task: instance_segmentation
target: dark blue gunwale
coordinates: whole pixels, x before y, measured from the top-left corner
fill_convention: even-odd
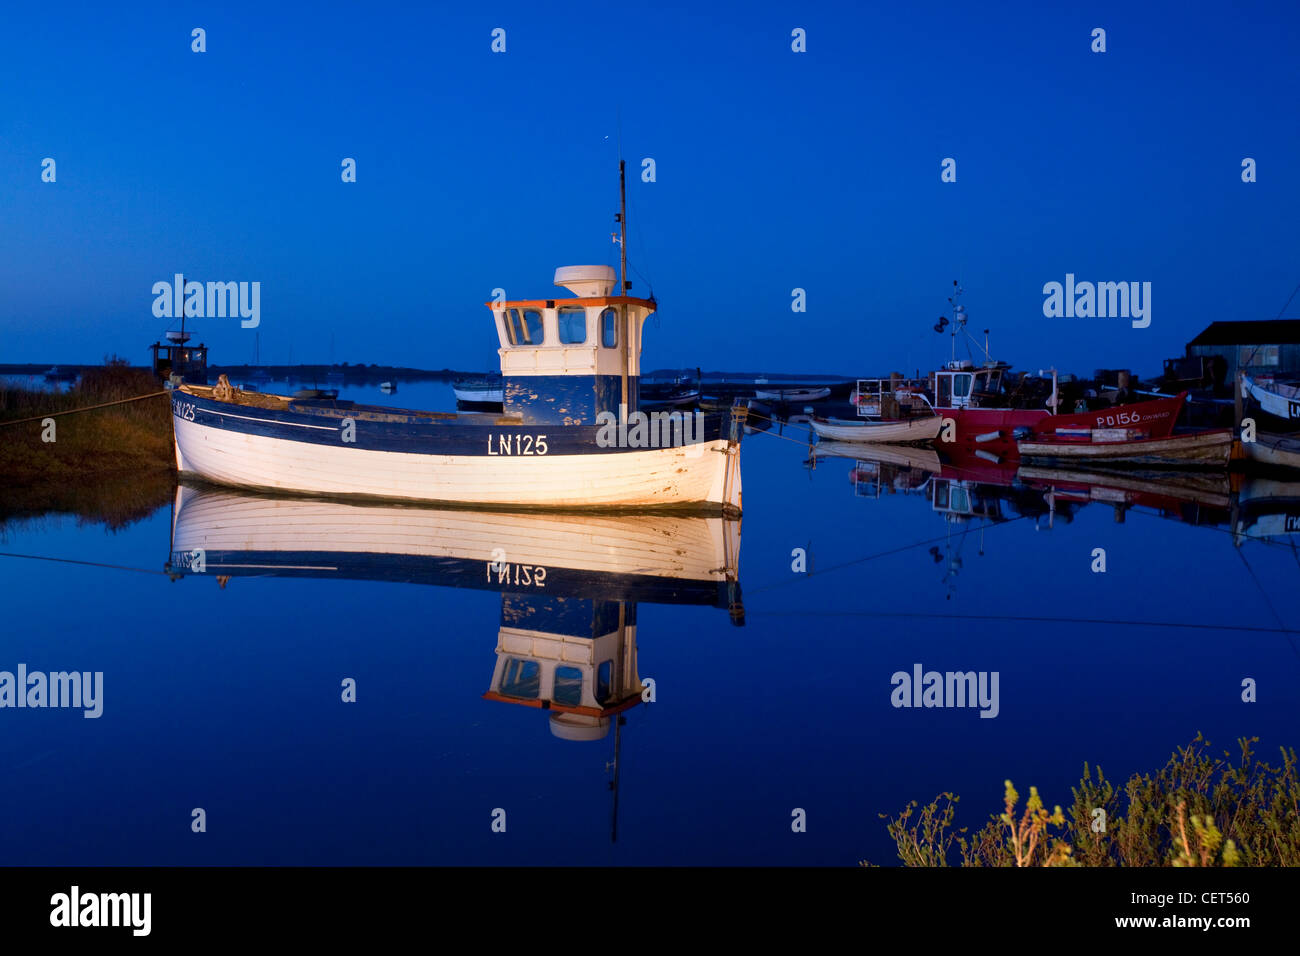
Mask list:
[[[172,416],[204,426],[287,441],[380,451],[436,455],[499,457],[549,457],[559,455],[613,454],[654,450],[642,447],[601,446],[596,439],[601,429],[594,425],[532,425],[501,417],[426,413],[358,404],[346,401],[294,401],[284,410],[230,404],[186,393],[175,393],[172,398]],[[703,442],[723,439],[727,425],[722,414],[703,414]],[[355,425],[355,442],[342,442],[342,421],[350,418]],[[545,455],[536,454],[544,439]]]

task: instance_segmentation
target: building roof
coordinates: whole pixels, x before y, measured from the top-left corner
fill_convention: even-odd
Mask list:
[[[1300,344],[1300,319],[1282,319],[1278,320],[1218,321],[1212,323],[1190,342],[1189,346],[1210,345]]]

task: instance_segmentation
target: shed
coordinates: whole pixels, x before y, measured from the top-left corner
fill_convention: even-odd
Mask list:
[[[1221,358],[1226,363],[1227,381],[1234,380],[1238,369],[1262,371],[1300,371],[1300,319],[1281,319],[1277,320],[1214,321],[1187,345],[1186,352],[1189,358]]]

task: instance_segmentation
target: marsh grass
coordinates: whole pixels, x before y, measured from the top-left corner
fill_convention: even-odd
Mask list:
[[[1238,759],[1225,750],[1222,757],[1210,756],[1209,743],[1199,734],[1188,746],[1178,748],[1156,774],[1134,774],[1118,789],[1096,768],[1095,773],[1086,763],[1068,815],[1058,806],[1049,814],[1034,787],[1022,811],[1017,811],[1019,796],[1009,780],[1005,782],[1004,809],[968,837],[968,828],[954,828],[957,796],[946,792],[924,807],[913,801],[887,825],[905,866],[946,866],[955,861],[963,866],[1300,866],[1300,787],[1295,749],[1281,748],[1281,764],[1275,767],[1256,759],[1251,747],[1259,738],[1240,738]],[[1105,810],[1105,827],[1093,831],[1096,809]]]
[[[87,370],[78,385],[64,394],[0,387],[0,520],[20,518],[51,511],[66,512],[114,527],[136,520],[168,500],[174,473],[170,404],[165,395],[133,403],[56,417],[54,442],[42,441],[44,428],[40,420],[4,427],[3,422],[31,418],[161,391],[158,381],[147,371],[127,367],[125,360],[112,357],[103,367]]]

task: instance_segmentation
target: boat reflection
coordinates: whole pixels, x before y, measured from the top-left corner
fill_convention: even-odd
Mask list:
[[[642,702],[644,690],[637,669],[637,605],[642,602],[712,606],[727,610],[734,625],[744,623],[738,568],[740,521],[721,518],[610,514],[504,513],[265,495],[184,483],[175,492],[168,573],[175,579],[193,575],[214,576],[224,589],[232,578],[263,576],[383,581],[489,590],[501,593],[501,615],[487,700],[540,709],[548,714],[551,734],[568,741],[598,741],[616,727],[611,787],[614,792],[614,837],[617,833],[617,787],[624,712]]]
[[[1079,509],[1089,505],[1109,505],[1115,522],[1123,524],[1132,509],[1182,523],[1228,531],[1238,546],[1252,540],[1274,543],[1300,533],[1300,481],[1288,482],[1249,474],[1159,470],[1079,469],[1038,466],[1002,461],[991,455],[940,452],[932,448],[824,441],[812,446],[807,466],[814,469],[825,459],[841,458],[853,461],[849,474],[856,497],[875,499],[897,494],[922,497],[947,523],[943,541],[928,548],[934,564],[942,565],[949,598],[962,567],[962,551],[970,534],[976,534],[982,556],[984,528],[1018,519],[1032,519],[1035,528],[1045,530],[1073,520]]]
[[[187,483],[176,489],[169,574],[203,573],[220,577],[269,576],[370,580],[492,590],[497,592],[632,603],[640,601],[711,605],[728,609],[737,624],[744,620],[737,580],[740,520],[663,515],[546,513],[505,513],[261,494]]]

